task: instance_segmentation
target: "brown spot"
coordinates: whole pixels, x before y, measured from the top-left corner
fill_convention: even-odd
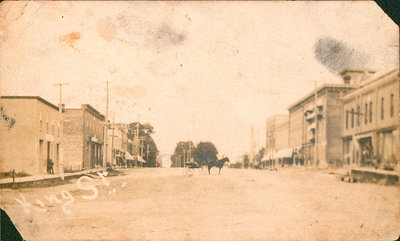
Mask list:
[[[101,19],[97,22],[97,31],[100,37],[101,37],[107,41],[110,42],[114,37],[116,35],[117,29],[116,25],[113,23],[109,17]]]
[[[74,46],[75,41],[80,39],[80,37],[81,37],[79,32],[72,32],[70,33],[59,37],[59,42],[63,42],[65,43],[74,49],[77,49]]]

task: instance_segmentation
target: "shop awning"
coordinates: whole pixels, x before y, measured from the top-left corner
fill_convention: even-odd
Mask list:
[[[144,163],[147,162],[139,155],[137,155],[137,161]]]
[[[128,152],[126,152],[125,155],[125,159],[128,160],[135,160],[135,158]]]
[[[286,149],[282,149],[275,153],[274,157],[275,159],[280,158],[290,158],[292,157],[293,149],[291,148],[284,148]]]
[[[261,161],[267,161],[272,159],[272,157],[271,153],[267,153],[262,159]]]

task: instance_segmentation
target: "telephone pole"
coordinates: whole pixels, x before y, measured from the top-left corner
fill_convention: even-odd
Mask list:
[[[106,112],[104,130],[104,137],[103,160],[103,169],[106,170],[107,160],[107,146],[108,128],[108,117],[109,99],[109,83],[111,83],[110,81],[106,81]]]
[[[318,167],[318,117],[317,96],[318,92],[317,89],[317,81],[315,81],[315,85],[314,102],[314,110],[315,128],[315,134],[314,151],[314,166],[316,170]]]
[[[69,85],[69,83],[58,83],[53,85],[58,86],[59,86],[60,93],[59,96],[59,117],[60,123],[59,121],[60,129],[60,138],[59,143],[60,141],[59,154],[59,169],[60,175],[62,180],[64,180],[64,176],[63,157],[63,115],[62,110],[63,112],[62,97],[62,86],[67,85]]]

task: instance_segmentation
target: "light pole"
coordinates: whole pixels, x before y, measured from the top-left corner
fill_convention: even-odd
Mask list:
[[[106,112],[104,128],[104,136],[103,161],[103,169],[106,170],[107,168],[107,148],[108,130],[108,117],[109,99],[109,83],[111,83],[110,81],[106,81]],[[116,68],[113,66],[109,68],[109,72],[112,74],[116,72]]]
[[[314,110],[315,128],[315,134],[314,151],[314,166],[316,170],[318,167],[318,130],[318,117],[317,108],[318,110],[317,103],[317,97],[318,93],[317,86],[317,81],[315,81],[314,99]]]
[[[59,169],[60,175],[62,180],[64,180],[64,176],[63,157],[63,115],[62,110],[63,112],[62,97],[62,86],[65,85],[70,85],[67,83],[58,83],[53,85],[58,86],[59,86],[60,93],[59,98],[59,117],[60,123],[59,121],[60,129],[60,138],[59,143],[60,141],[59,160]]]

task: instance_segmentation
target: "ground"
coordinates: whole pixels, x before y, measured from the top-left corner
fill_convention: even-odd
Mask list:
[[[93,194],[93,191],[79,190],[76,184],[77,179],[70,180],[70,184],[48,187],[2,190],[1,203],[25,239],[30,240],[191,240],[396,240],[400,233],[400,187],[379,185],[341,182],[337,176],[322,172],[314,172],[309,170],[289,168],[276,171],[231,169],[223,168],[220,176],[217,169],[213,169],[210,176],[198,169],[192,176],[185,175],[182,169],[149,168],[145,169],[128,169],[125,176],[105,177],[110,186],[104,185],[99,178],[93,179],[99,194],[94,200],[85,200],[80,196]],[[19,193],[23,194],[27,202],[34,204],[37,199],[43,201],[48,211],[41,212],[28,208],[29,214],[15,201],[22,198]],[[63,189],[68,191],[75,200],[65,206],[67,214],[63,211],[61,206],[69,200],[62,199],[60,194]],[[61,204],[51,203],[44,198],[52,194],[63,200]],[[90,182],[84,179],[86,185]]]

